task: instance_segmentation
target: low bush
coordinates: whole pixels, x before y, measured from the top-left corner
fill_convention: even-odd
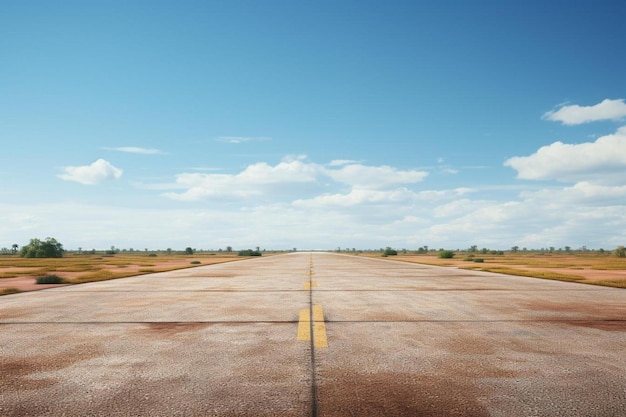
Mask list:
[[[438,253],[438,258],[449,259],[454,257],[454,252],[450,250],[443,250]]]
[[[390,248],[392,247],[388,247],[384,250],[383,255],[390,256],[397,256],[398,253],[397,250]]]
[[[60,277],[56,275],[45,275],[37,278],[36,281],[37,284],[61,284],[66,282]]]
[[[6,295],[18,293],[20,292],[20,290],[16,288],[12,287],[6,287],[8,288],[4,288],[0,289],[0,295]]]
[[[200,264],[202,263],[199,261],[191,261],[190,264],[195,264],[193,265]]]
[[[473,262],[479,263],[483,263],[484,261],[484,259],[482,258],[477,258],[473,259]]]
[[[238,252],[238,256],[262,256],[261,252],[257,250],[258,251],[255,251],[251,249],[246,249],[248,250],[242,250]]]

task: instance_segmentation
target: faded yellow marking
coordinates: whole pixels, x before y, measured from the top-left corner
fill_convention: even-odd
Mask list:
[[[328,348],[327,338],[322,307],[318,305],[313,306],[314,341],[315,347],[320,348]]]
[[[300,340],[310,340],[311,336],[310,333],[310,314],[309,309],[302,309],[300,311],[298,328],[297,339]]]
[[[304,289],[307,290],[308,290],[313,287],[313,288],[318,286],[317,282],[316,281],[312,281],[310,282],[305,282],[304,285]]]
[[[314,333],[315,337],[314,344],[316,348],[327,348],[328,346],[325,326],[325,322],[314,322]]]
[[[315,348],[327,348],[328,344],[322,307],[318,305],[313,305],[313,322],[314,344]],[[297,338],[299,340],[311,340],[310,327],[311,329],[311,321],[309,308],[300,310]]]
[[[313,309],[313,321],[316,322],[324,322],[323,311],[321,306],[319,305],[314,305],[312,309]]]

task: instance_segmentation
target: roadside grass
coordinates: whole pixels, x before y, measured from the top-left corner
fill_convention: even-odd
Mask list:
[[[562,252],[546,253],[536,252],[507,252],[503,255],[472,253],[460,251],[454,259],[439,259],[435,253],[423,254],[410,254],[398,255],[397,260],[439,266],[453,267],[512,275],[555,280],[621,288],[626,288],[626,279],[618,276],[606,278],[591,278],[583,276],[584,271],[626,271],[626,258],[615,257],[611,252],[572,252],[568,253]],[[476,264],[475,257],[483,258],[483,262]]]
[[[468,267],[467,269],[479,270],[481,271],[511,275],[522,276],[545,279],[557,280],[571,282],[585,281],[585,277],[573,274],[563,274],[550,271],[536,271],[522,270],[505,267]]]
[[[622,288],[626,288],[626,279],[611,279],[607,280],[600,280],[592,283],[592,284],[611,287]]]
[[[54,269],[40,268],[26,268],[22,269],[13,271],[6,271],[0,272],[0,279],[7,278],[14,278],[26,275],[43,275],[50,271],[54,271]]]
[[[133,272],[115,272],[108,270],[102,269],[88,274],[82,275],[72,279],[72,283],[81,283],[102,281],[133,276],[137,275],[141,275],[141,273]]]
[[[22,258],[17,255],[0,256],[0,285],[2,278],[37,277],[48,275],[56,275],[65,281],[65,283],[74,284],[107,280],[194,267],[205,265],[242,260],[242,257],[238,257],[236,252],[230,253],[197,253],[192,255],[156,253],[118,253],[114,255],[66,253],[63,258]],[[0,295],[19,292],[18,288],[0,288]]]

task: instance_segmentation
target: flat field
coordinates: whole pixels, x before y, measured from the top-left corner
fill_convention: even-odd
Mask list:
[[[464,269],[556,280],[622,288],[626,288],[626,258],[619,258],[609,252],[602,253],[596,252],[552,253],[528,252],[506,252],[502,255],[460,252],[450,259],[444,259],[438,258],[436,253],[422,254],[400,254],[388,258],[402,261],[440,266],[454,267]],[[482,262],[475,261],[482,258]]]
[[[73,284],[106,280],[174,270],[192,267],[240,260],[245,258],[237,256],[237,253],[202,253],[190,255],[159,253],[126,253],[122,252],[114,255],[98,254],[94,255],[69,253],[62,258],[22,258],[16,255],[12,256],[0,256],[0,295]],[[36,284],[36,278],[44,275],[55,275],[65,280],[66,284]]]

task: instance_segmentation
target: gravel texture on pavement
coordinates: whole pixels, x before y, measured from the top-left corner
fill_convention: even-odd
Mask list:
[[[405,263],[389,260],[318,252],[281,255],[0,297],[0,416],[519,416],[626,416],[626,290]]]

